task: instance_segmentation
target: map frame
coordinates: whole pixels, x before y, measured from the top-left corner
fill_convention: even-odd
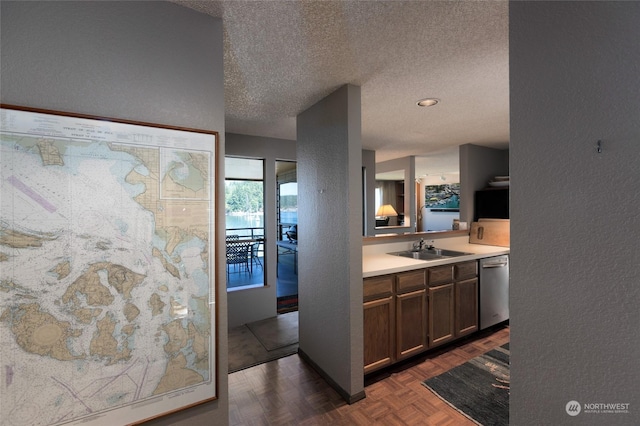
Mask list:
[[[207,373],[202,380],[186,380],[173,388],[165,386],[162,392],[104,409],[41,423],[54,425],[83,424],[92,425],[137,424],[218,399],[218,312],[216,300],[218,289],[217,276],[216,227],[218,222],[217,204],[219,132],[215,131],[165,125],[5,104],[0,104],[0,135],[19,134],[55,140],[59,145],[64,139],[80,143],[87,141],[112,146],[126,146],[129,151],[158,149],[159,156],[169,156],[174,151],[184,155],[192,155],[198,159],[194,167],[203,174],[198,190],[182,196],[180,184],[158,185],[158,199],[168,200],[161,216],[165,222],[173,225],[180,222],[181,212],[197,205],[200,210],[198,220],[207,222],[206,230],[198,229],[200,240],[205,242],[199,255],[206,266],[206,298],[201,294],[197,295],[209,332],[199,339],[199,350],[206,354]],[[5,330],[12,330],[16,341],[30,338],[19,334],[33,332],[26,328],[6,326],[9,300],[4,294],[13,292],[12,283],[0,282],[0,330],[3,343],[9,337]],[[46,211],[53,208],[43,196],[10,175],[12,186],[31,202],[41,204]],[[0,217],[0,249],[6,248],[7,238],[16,238],[10,226],[15,218],[5,212]],[[12,360],[0,360],[0,386],[8,387],[15,371],[29,366],[9,365]],[[170,295],[172,303],[166,307],[178,322],[191,314],[192,306],[185,302],[181,305]],[[9,421],[12,408],[11,404],[1,403],[0,417]],[[51,386],[51,392],[60,392],[61,386],[43,379],[37,386]],[[4,253],[0,253],[0,272],[10,258]],[[158,351],[158,344],[137,348],[143,351]],[[3,158],[0,144],[0,165],[12,159],[11,154]],[[155,284],[155,277],[144,276],[140,281]],[[188,335],[192,346],[196,346],[191,332],[195,327],[191,323]],[[167,271],[171,272],[171,259],[162,261]],[[75,383],[70,381],[63,386],[75,392]],[[167,377],[172,361],[168,361],[163,379]],[[132,292],[130,288],[116,288],[119,293]],[[170,336],[166,341],[165,347],[175,343]],[[77,291],[66,299],[71,300],[81,293]],[[9,194],[0,192],[0,201]],[[40,318],[46,318],[46,313],[37,312]],[[116,270],[111,272],[114,276],[122,271]],[[29,250],[28,243],[21,250]],[[66,335],[68,341],[75,336]],[[206,207],[206,217],[201,213]],[[156,210],[154,220],[159,216]],[[20,315],[25,315],[26,307]],[[88,293],[82,297],[90,298]],[[53,159],[50,164],[56,165]]]

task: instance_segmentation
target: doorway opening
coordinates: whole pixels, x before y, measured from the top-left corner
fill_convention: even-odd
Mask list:
[[[298,216],[297,201],[298,197],[297,184],[297,163],[290,161],[276,161],[276,184],[277,232],[276,238],[277,250],[277,310],[279,314],[296,311],[298,306]]]
[[[272,179],[266,179],[267,185],[266,191],[275,191],[275,209],[268,208],[264,215],[270,225],[275,224],[275,232],[269,230],[266,239],[269,243],[269,265],[275,264],[277,268],[276,279],[277,316],[244,324],[230,329],[228,334],[229,350],[229,372],[237,371],[247,367],[259,364],[296,353],[298,349],[298,291],[297,226],[298,222],[297,209],[297,188],[296,163],[291,161],[275,161],[276,177],[275,188],[271,187]],[[270,250],[274,239],[276,243],[276,261],[275,263]],[[233,231],[227,228],[227,233]],[[273,229],[271,225],[266,229]]]

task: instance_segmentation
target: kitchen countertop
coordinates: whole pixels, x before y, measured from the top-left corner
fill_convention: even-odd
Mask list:
[[[436,266],[473,260],[505,254],[509,254],[510,249],[506,247],[494,246],[468,243],[468,237],[436,239],[432,244],[437,248],[446,249],[470,253],[474,254],[425,261],[387,254],[389,252],[401,251],[411,249],[411,242],[384,244],[363,247],[363,278],[419,269]]]

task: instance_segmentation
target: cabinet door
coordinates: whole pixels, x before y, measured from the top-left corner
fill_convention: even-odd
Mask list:
[[[374,300],[364,303],[363,323],[364,339],[364,374],[392,364],[395,360],[395,306],[393,296],[389,296],[384,298]]]
[[[413,292],[396,295],[396,357],[398,360],[403,359],[423,351],[427,349],[427,312],[426,289],[422,289]]]
[[[456,283],[456,335],[460,337],[478,330],[478,280],[475,278]]]
[[[430,347],[436,346],[450,341],[454,338],[455,334],[454,297],[454,283],[429,288],[429,299],[428,304],[429,316],[429,337],[428,342]]]

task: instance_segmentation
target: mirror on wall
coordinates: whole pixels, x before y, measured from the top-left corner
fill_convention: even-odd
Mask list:
[[[395,170],[390,172],[376,173],[375,184],[375,212],[376,228],[382,227],[401,226],[408,226],[408,218],[405,212],[405,170]]]
[[[454,216],[459,216],[458,205],[442,205],[452,192],[455,196],[450,200],[454,202],[459,201],[459,154],[457,148],[422,156],[409,156],[375,163],[375,206],[374,213],[376,217],[375,235],[399,233],[452,230]],[[427,186],[439,186],[435,188],[429,188],[430,193],[427,199]]]

